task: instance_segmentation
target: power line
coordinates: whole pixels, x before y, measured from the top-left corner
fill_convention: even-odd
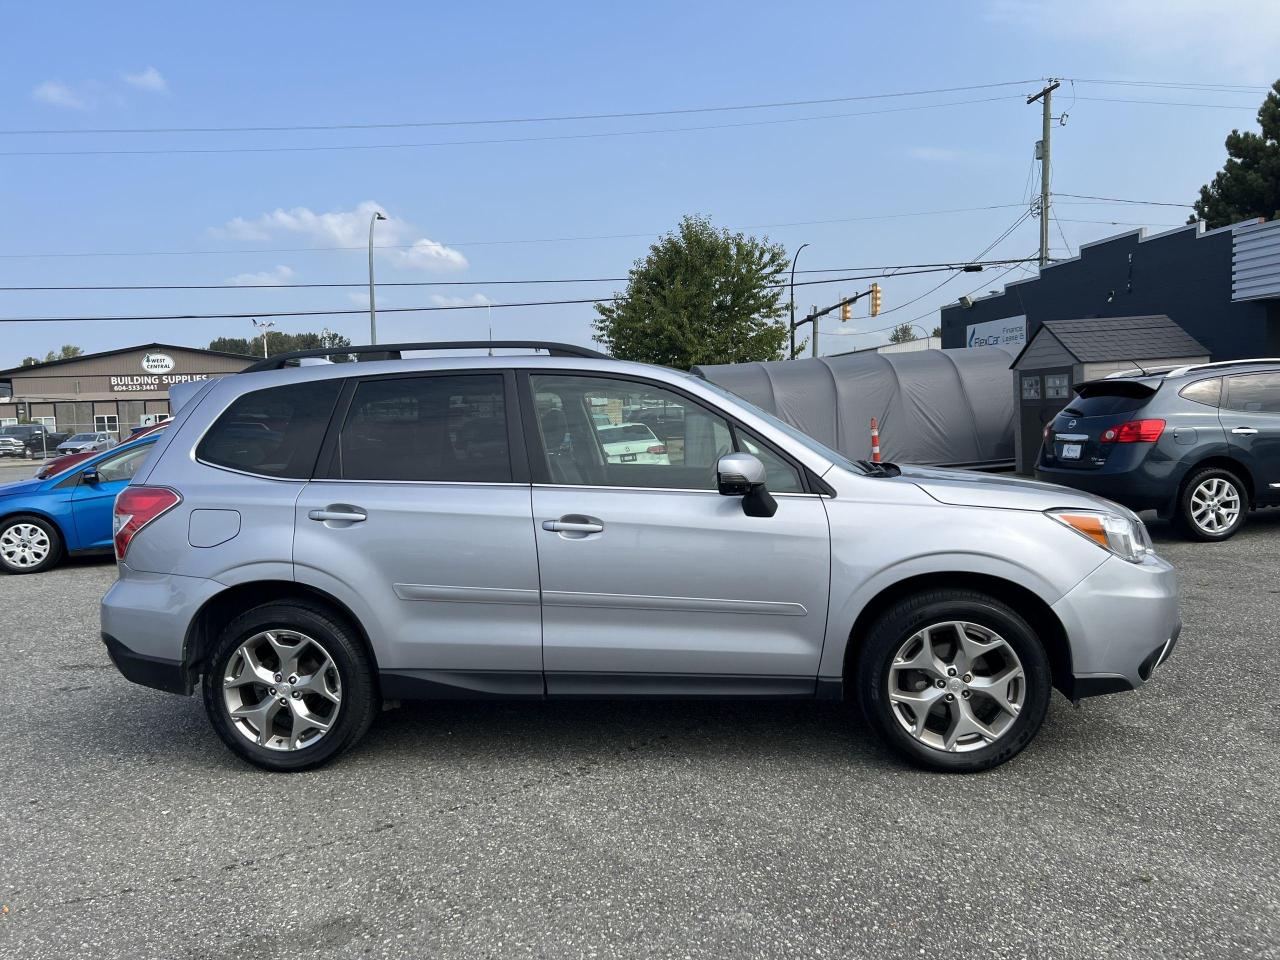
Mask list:
[[[741,128],[810,122],[988,103],[1018,98],[1018,94],[992,97],[833,114],[768,119],[704,125],[650,128],[636,130],[546,135],[523,137],[507,137],[404,143],[315,145],[297,146],[116,149],[9,151],[0,151],[0,157],[63,157],[96,156],[187,155],[206,155],[278,153],[298,153],[387,150],[565,141],[576,141]]]
[[[197,314],[136,315],[33,317],[0,317],[0,323],[54,323],[77,322],[236,319],[364,315],[368,312],[365,308],[350,309],[282,311],[258,311]],[[532,301],[455,304],[415,307],[399,307],[380,309],[382,313],[417,313],[476,309],[571,305],[617,301],[620,296],[597,297]],[[843,283],[859,280],[883,278],[884,272],[797,282],[796,286]],[[963,264],[898,273],[902,276],[946,270],[961,271]],[[766,285],[774,289],[787,288],[786,282]]]
[[[823,105],[884,99],[932,95],[1024,85],[1036,80],[1023,80],[920,90],[770,102],[603,113],[516,117],[512,118],[376,122],[354,122],[300,125],[116,128],[0,129],[0,136],[33,135],[181,134],[287,132],[453,127],[626,119]]]
[[[1256,104],[1228,104],[1161,100],[1081,96],[1077,98],[1082,101],[1130,104],[1219,109],[1247,110],[1254,111],[1258,108]]]
[[[1200,90],[1208,92],[1234,92],[1243,93],[1266,92],[1271,88],[1263,85],[1244,85],[1175,81],[1158,81],[1068,78],[1064,78],[1076,83],[1115,86],[1145,87],[1171,89]]]
[[[301,289],[334,289],[365,288],[368,280],[356,282],[252,283],[242,284],[108,284],[0,286],[0,292],[30,292],[191,291],[224,290],[230,291],[266,289],[282,290]],[[880,271],[861,277],[844,277],[832,280],[804,281],[796,286],[856,279],[877,278],[892,275],[900,276],[960,269],[966,266],[1001,266],[1013,262],[1009,259],[958,262],[813,269],[796,271],[802,274],[831,273],[863,270]],[[484,280],[378,282],[378,288],[396,288],[515,285],[608,283],[625,283],[630,277],[567,278],[541,278]]]
[[[1066,197],[1075,199],[1096,201],[1112,203],[1154,206],[1164,206],[1182,208],[1193,208],[1193,204],[1119,198],[1090,195],[1081,195],[1066,193],[1055,193],[1055,197]]]
[[[366,251],[368,245],[352,246],[273,248],[254,248],[234,250],[189,250],[123,251],[53,253],[0,253],[0,259],[55,259],[70,258],[229,255],[244,255],[349,251]],[[745,225],[738,229],[767,229],[936,216],[1004,209],[1022,208],[1026,204],[1019,202],[963,208],[957,208],[763,224]],[[454,248],[551,243],[582,242],[618,239],[632,239],[652,237],[661,234],[665,230],[651,230],[643,232],[607,235],[456,241],[440,242],[438,246]],[[412,249],[416,243],[401,244],[376,244],[374,249]]]

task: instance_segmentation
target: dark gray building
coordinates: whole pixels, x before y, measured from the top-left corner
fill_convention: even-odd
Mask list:
[[[940,311],[944,349],[996,342],[1018,349],[1034,336],[1044,321],[1165,315],[1207,349],[1213,360],[1280,356],[1280,222],[1249,222],[1206,232],[1199,223],[1149,236],[1140,229],[1081,246],[1078,256],[1044,267],[1037,278],[1008,283],[1004,292],[945,307]]]
[[[169,413],[168,391],[172,385],[236,373],[258,358],[160,343],[153,343],[0,371],[0,426],[22,422],[42,422],[53,431],[70,432],[104,431],[126,436],[132,428],[155,421]]]

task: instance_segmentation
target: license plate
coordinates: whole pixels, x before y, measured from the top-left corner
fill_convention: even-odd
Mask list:
[[[637,458],[637,455],[633,453],[626,454],[622,454],[620,458],[621,462],[635,462]]]
[[[1061,458],[1077,460],[1081,458],[1082,450],[1082,444],[1076,443],[1065,443],[1062,448]]]

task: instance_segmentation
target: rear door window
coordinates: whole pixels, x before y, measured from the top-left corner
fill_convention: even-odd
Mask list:
[[[512,482],[512,469],[508,441],[504,377],[500,374],[418,376],[362,381],[356,388],[338,439],[334,475],[341,479],[434,482]]]
[[[273,478],[292,479],[309,479],[312,475],[322,440],[342,385],[338,378],[285,385],[256,391],[240,396],[215,422],[197,447],[197,458],[208,464]]]
[[[1248,412],[1280,413],[1280,373],[1237,374],[1228,378],[1227,407],[1233,410]]]

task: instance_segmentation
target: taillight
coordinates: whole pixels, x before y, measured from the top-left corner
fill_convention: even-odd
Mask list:
[[[667,447],[664,445],[654,445],[648,447],[646,451],[649,454],[667,454]]]
[[[113,518],[115,552],[117,560],[123,560],[133,538],[150,523],[180,503],[182,498],[176,491],[163,487],[137,486],[127,486],[118,496],[115,502]]]
[[[1124,423],[1112,428],[1107,429],[1100,438],[1101,443],[1123,443],[1154,442],[1159,440],[1165,427],[1166,421],[1162,419],[1144,419]]]

